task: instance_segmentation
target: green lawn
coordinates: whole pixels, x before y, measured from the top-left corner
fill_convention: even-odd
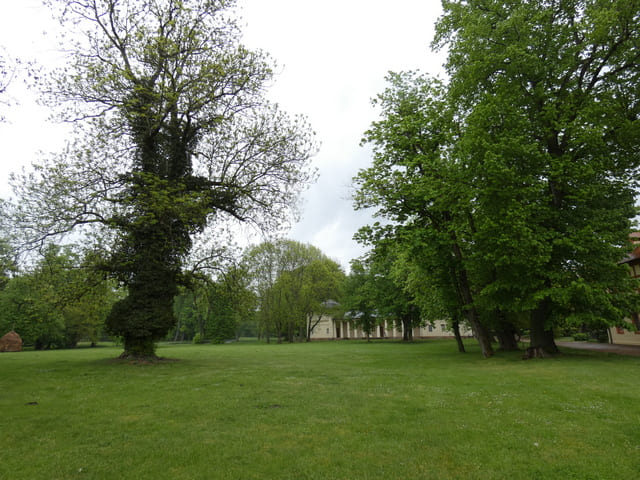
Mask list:
[[[410,344],[345,341],[307,344],[282,345],[250,343],[159,347],[159,355],[178,360],[151,366],[113,363],[120,350],[109,348],[0,354],[0,479],[419,479],[640,479],[640,358],[568,350],[557,359],[522,361],[519,354],[501,354],[485,361],[469,341],[470,354],[457,354],[454,341],[427,341]]]

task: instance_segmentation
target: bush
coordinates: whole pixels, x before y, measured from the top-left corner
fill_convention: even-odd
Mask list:
[[[199,332],[195,334],[192,342],[194,343],[192,344],[200,344],[204,343],[204,339],[200,333]]]
[[[573,340],[576,341],[588,341],[589,339],[589,335],[586,333],[575,333],[573,336]]]

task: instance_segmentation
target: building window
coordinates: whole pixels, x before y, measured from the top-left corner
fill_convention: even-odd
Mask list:
[[[617,334],[623,334],[625,333],[624,328],[617,326],[616,329]]]
[[[329,334],[330,332],[329,328],[326,329],[326,334]]]

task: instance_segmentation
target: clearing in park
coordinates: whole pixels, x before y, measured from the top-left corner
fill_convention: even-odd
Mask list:
[[[113,361],[119,350],[112,347],[58,351],[33,351],[0,354],[0,478],[23,479],[118,478],[155,479],[235,478],[252,479],[568,479],[636,479],[640,466],[640,415],[637,408],[640,386],[636,380],[640,358],[566,349],[558,358],[523,362],[517,353],[499,353],[492,359],[481,359],[475,344],[467,355],[459,354],[452,340],[433,340],[410,343],[354,341],[272,345],[250,342],[225,345],[160,346],[159,354],[173,360],[149,366]]]

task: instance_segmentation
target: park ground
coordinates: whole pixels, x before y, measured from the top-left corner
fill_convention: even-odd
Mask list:
[[[522,361],[519,353],[501,353],[484,360],[472,343],[467,354],[458,354],[453,340],[430,340],[411,343],[353,341],[274,345],[248,342],[226,345],[183,345],[161,346],[158,353],[169,360],[152,366],[113,361],[121,351],[116,346],[59,351],[35,351],[0,355],[0,479],[388,479],[637,479],[640,468],[640,384],[637,380],[640,357],[562,348],[562,355],[551,359]]]

